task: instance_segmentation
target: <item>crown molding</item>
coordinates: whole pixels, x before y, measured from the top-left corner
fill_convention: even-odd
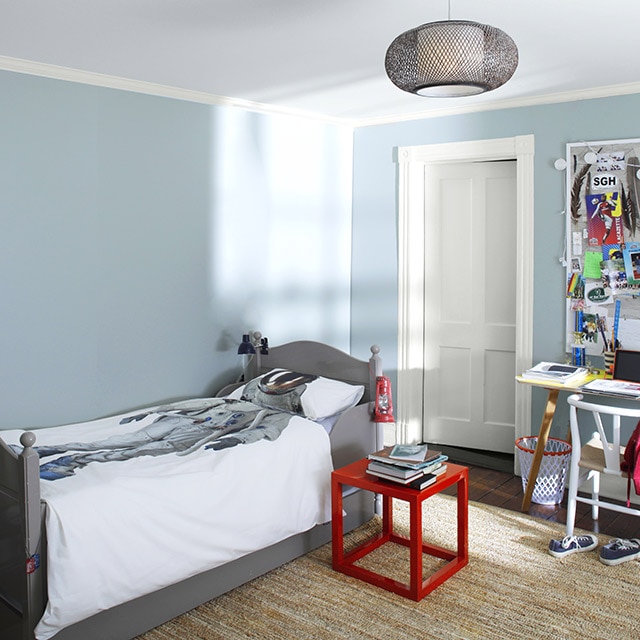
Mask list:
[[[471,104],[439,109],[434,109],[390,116],[375,117],[359,119],[352,124],[357,127],[373,126],[442,117],[497,110],[527,107],[611,97],[636,94],[640,93],[640,82],[630,83],[597,87],[581,90],[576,90],[536,96],[530,96],[492,101],[479,104]]]
[[[526,107],[635,94],[640,93],[640,82],[607,86],[535,96],[498,100],[476,104],[470,104],[378,117],[350,118],[334,117],[299,109],[279,107],[273,105],[197,91],[64,67],[4,56],[0,56],[0,70],[3,70],[90,85],[211,105],[233,107],[264,114],[285,116],[316,120],[326,123],[354,128],[374,126],[488,111]]]
[[[0,56],[0,69],[19,73],[96,86],[205,104],[238,108],[263,114],[296,117],[321,121],[325,123],[353,127],[353,121],[347,119],[328,116],[307,111],[281,107],[237,98],[231,98],[214,94],[136,80],[53,65],[4,56]]]

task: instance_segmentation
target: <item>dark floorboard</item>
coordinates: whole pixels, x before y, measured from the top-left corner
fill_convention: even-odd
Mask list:
[[[479,466],[457,458],[454,453],[449,456],[450,461],[463,464],[469,468],[469,499],[481,503],[520,512],[523,495],[522,480],[511,472]],[[623,514],[601,508],[598,521],[592,519],[590,506],[578,502],[575,526],[601,535],[605,538],[623,538],[640,537],[640,517]],[[553,522],[566,523],[566,498],[560,505],[539,505],[532,502],[528,515]],[[455,488],[452,488],[448,493],[455,493]]]

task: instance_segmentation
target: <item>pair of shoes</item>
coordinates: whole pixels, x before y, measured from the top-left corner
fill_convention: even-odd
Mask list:
[[[634,559],[640,558],[640,539],[636,538],[630,539],[616,539],[603,546],[600,552],[600,561],[607,565],[615,565]]]
[[[603,546],[600,551],[599,558],[602,563],[610,566],[620,564],[624,562],[640,558],[640,539],[636,538],[630,539],[616,539]],[[556,558],[564,557],[577,552],[583,552],[592,550],[596,548],[598,544],[598,538],[594,535],[588,534],[580,536],[567,536],[561,540],[552,539],[549,544],[549,553]]]
[[[594,535],[588,534],[580,536],[566,536],[561,540],[552,539],[549,544],[549,553],[556,558],[567,556],[577,552],[583,552],[592,550],[596,548],[598,544],[598,538]]]

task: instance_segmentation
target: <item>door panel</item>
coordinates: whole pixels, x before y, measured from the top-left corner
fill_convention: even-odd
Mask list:
[[[425,320],[424,333],[425,354],[423,437],[429,442],[512,453],[515,436],[516,261],[516,162],[488,162],[457,164],[429,165],[425,166]]]

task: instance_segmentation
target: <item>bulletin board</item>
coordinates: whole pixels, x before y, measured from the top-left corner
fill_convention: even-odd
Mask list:
[[[566,316],[567,352],[577,343],[583,343],[587,356],[600,356],[606,351],[613,350],[613,346],[640,351],[640,139],[567,143],[566,164],[566,216],[567,312]]]

